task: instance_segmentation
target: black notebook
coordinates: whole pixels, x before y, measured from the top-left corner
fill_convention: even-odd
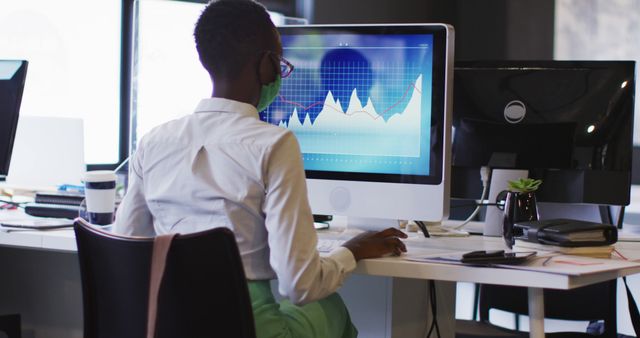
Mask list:
[[[69,205],[79,206],[86,196],[82,193],[72,192],[37,192],[35,196],[35,203],[44,204]]]
[[[80,206],[56,204],[49,204],[31,203],[26,205],[25,206],[25,213],[32,216],[44,217],[61,218],[74,219],[79,217],[81,210],[82,210]]]
[[[515,239],[536,243],[568,247],[578,247],[608,245],[615,243],[617,240],[617,229],[615,226],[606,224],[569,219],[552,219],[548,220],[527,222],[518,222],[514,224],[514,233],[522,233]]]

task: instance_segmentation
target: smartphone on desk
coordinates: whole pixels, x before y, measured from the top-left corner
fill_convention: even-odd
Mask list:
[[[536,252],[506,252],[503,250],[480,250],[466,253],[462,255],[460,262],[464,263],[473,264],[520,264],[524,262],[528,259],[536,255]]]

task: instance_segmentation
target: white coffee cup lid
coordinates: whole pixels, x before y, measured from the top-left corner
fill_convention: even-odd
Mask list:
[[[117,176],[116,175],[113,171],[107,170],[97,170],[95,171],[89,171],[85,173],[83,178],[83,182],[97,182],[116,181]]]

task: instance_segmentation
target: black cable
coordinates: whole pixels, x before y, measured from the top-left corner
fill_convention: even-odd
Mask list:
[[[414,221],[416,224],[420,229],[422,231],[425,238],[429,238],[430,236],[430,235],[427,228],[426,224],[422,221],[416,221],[418,220]]]
[[[437,320],[437,306],[436,291],[435,282],[429,279],[429,297],[431,309],[432,317],[432,321],[431,326],[426,336],[428,338],[430,337],[435,327],[436,337],[440,338],[441,337]]]
[[[436,282],[432,281],[431,286],[431,293],[433,309],[432,308],[434,315],[438,314],[437,313],[437,303],[436,290],[435,283]],[[441,338],[441,336],[437,319],[437,316],[435,316],[433,321],[435,324],[436,333],[438,338]]]
[[[625,206],[620,206],[620,209],[618,215],[617,221],[617,225],[618,229],[622,229],[623,228],[625,212]]]
[[[18,208],[24,208],[24,204],[27,204],[25,203],[21,203],[9,201],[0,200],[0,209],[6,208],[4,207],[7,205],[9,205]]]
[[[500,207],[504,206],[504,203],[469,203],[471,204],[452,205],[449,207],[453,209],[453,208],[472,207],[482,206],[480,207],[488,206],[496,206]]]

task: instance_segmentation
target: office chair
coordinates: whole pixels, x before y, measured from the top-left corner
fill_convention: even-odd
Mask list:
[[[255,337],[254,319],[244,271],[234,235],[228,228],[218,228],[196,233],[177,236],[173,241],[167,256],[165,272],[158,296],[158,307],[155,338]],[[153,246],[153,238],[130,238],[112,234],[77,220],[74,227],[76,236],[82,283],[85,338],[138,338],[146,336],[151,261]]]
[[[617,337],[616,300],[617,279],[571,290],[544,290],[545,318],[554,319],[580,321],[604,321],[604,332],[598,335],[589,334],[585,332],[566,332],[546,333],[547,337],[557,338],[582,337]],[[489,309],[497,309],[521,315],[528,315],[528,300],[526,288],[505,286],[481,285],[479,297],[479,321],[456,320],[456,338],[501,337],[528,337],[528,333],[507,329],[491,324],[489,320]]]
[[[21,338],[21,324],[20,315],[13,314],[11,315],[4,315],[0,316],[0,332],[3,332],[9,338]]]

